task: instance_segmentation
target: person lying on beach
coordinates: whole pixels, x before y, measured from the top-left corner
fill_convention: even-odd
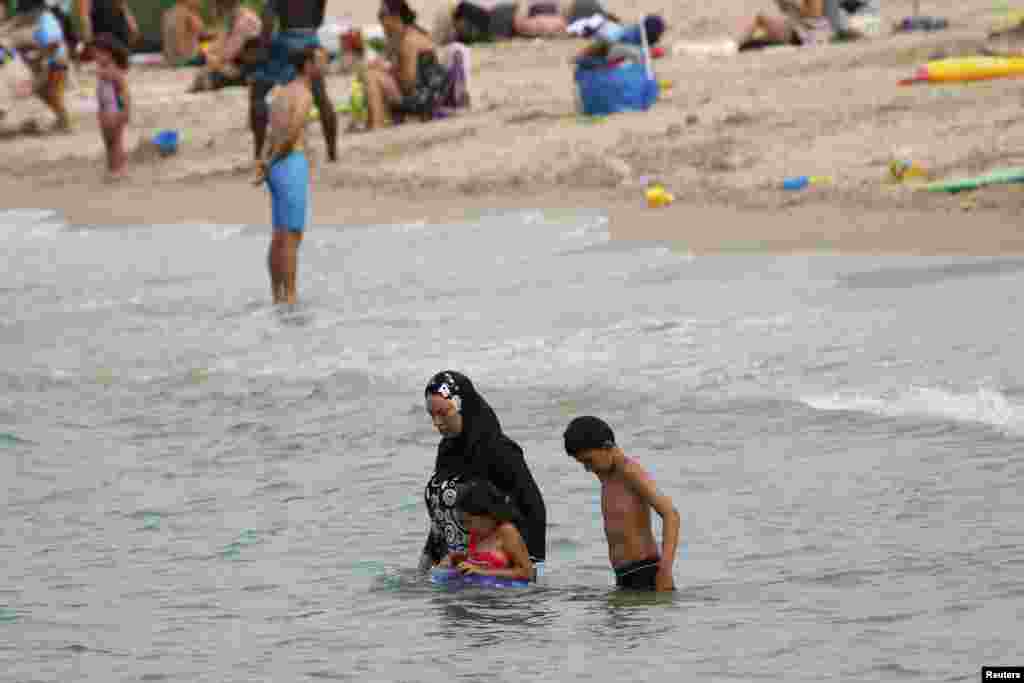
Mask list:
[[[211,32],[207,31],[202,18],[200,0],[178,0],[175,5],[165,11],[162,18],[162,46],[166,66],[200,66],[205,64],[206,59],[201,48],[201,43],[210,40],[213,36]]]
[[[241,4],[241,0],[217,0],[217,11],[224,21],[223,32],[207,50],[205,67],[200,70],[188,91],[197,92],[246,85],[246,72],[250,66],[263,60],[266,56],[260,37],[262,32],[262,21],[254,11]]]
[[[776,15],[759,13],[742,27],[736,40],[740,51],[780,45],[807,46],[827,41],[831,34],[831,27],[824,15],[824,0],[775,0],[781,13]]]
[[[297,299],[297,253],[306,226],[310,176],[308,160],[305,154],[305,130],[313,100],[313,83],[322,77],[327,58],[323,48],[308,46],[291,55],[295,76],[292,81],[271,91],[268,133],[265,148],[258,164],[257,184],[265,182],[270,192],[272,209],[272,239],[268,254],[268,267],[272,289],[272,302],[294,304]]]
[[[644,62],[644,32],[648,48],[655,47],[666,29],[664,21],[659,15],[648,15],[639,23],[625,26],[609,19],[597,16],[593,18],[577,22],[569,28],[570,32],[590,39],[591,43],[579,51],[572,61],[577,64],[600,64],[622,60]]]
[[[467,485],[456,498],[455,506],[460,512],[469,535],[467,553],[450,553],[440,561],[439,566],[455,568],[464,574],[471,574],[526,581],[534,577],[534,567],[524,540],[516,524],[521,522],[521,515],[502,493],[490,481],[478,480]]]
[[[362,74],[367,110],[367,128],[371,130],[387,126],[411,114],[428,120],[443,96],[448,83],[448,72],[438,59],[433,41],[425,30],[416,24],[416,14],[404,0],[383,0],[378,18],[385,32],[394,61],[375,59],[366,64]]]
[[[53,130],[64,132],[71,131],[71,120],[65,104],[65,90],[69,64],[69,57],[60,23],[56,17],[46,6],[43,0],[23,0],[22,12],[12,20],[12,26],[6,28],[14,31],[9,38],[14,47],[30,67],[34,75],[34,93],[54,113],[56,120]]]
[[[108,176],[108,180],[115,180],[125,177],[127,156],[124,144],[124,132],[131,116],[131,100],[127,77],[127,71],[129,67],[129,49],[111,34],[100,34],[90,48],[96,64],[97,85],[96,89],[97,101],[97,118],[106,151]]]
[[[626,456],[616,444],[613,431],[602,419],[585,415],[571,421],[564,433],[564,448],[569,455],[597,477],[601,484],[601,503],[610,561],[616,576],[616,585],[622,588],[662,591],[674,590],[673,567],[679,537],[680,517],[670,498],[657,490],[654,482],[642,466],[633,458]],[[653,533],[650,512],[652,508],[662,517],[662,544],[660,552]]]
[[[445,45],[452,42],[468,44],[505,40],[518,37],[539,38],[567,37],[567,29],[569,25],[581,19],[595,15],[611,16],[597,0],[529,0],[500,2],[489,6],[485,0],[463,0],[439,11],[435,18],[432,33],[436,45]]]

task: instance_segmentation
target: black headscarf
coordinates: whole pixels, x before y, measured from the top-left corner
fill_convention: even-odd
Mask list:
[[[448,370],[436,374],[430,381],[425,390],[425,397],[428,402],[432,394],[454,401],[463,419],[462,433],[454,437],[442,439],[439,444],[435,471],[442,476],[451,473],[467,474],[471,472],[479,478],[486,478],[486,473],[479,470],[482,462],[472,456],[478,451],[504,436],[500,423],[493,409],[479,394],[468,377],[456,371]]]

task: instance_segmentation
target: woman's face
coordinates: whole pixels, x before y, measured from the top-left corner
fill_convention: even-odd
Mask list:
[[[460,435],[463,429],[463,419],[454,401],[437,394],[431,394],[428,401],[427,406],[433,425],[444,438],[450,438]]]

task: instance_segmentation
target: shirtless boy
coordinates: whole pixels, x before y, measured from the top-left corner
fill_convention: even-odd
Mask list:
[[[259,173],[255,184],[266,182],[271,194],[273,236],[268,255],[268,262],[274,303],[295,304],[296,298],[297,251],[306,225],[310,175],[308,162],[304,150],[306,124],[313,100],[312,81],[322,77],[326,59],[324,51],[316,47],[307,47],[291,54],[291,61],[297,75],[290,83],[271,92],[270,121],[267,143],[258,164]]]
[[[625,455],[615,442],[613,431],[604,421],[592,416],[577,417],[569,424],[564,434],[565,448],[568,454],[596,476],[601,483],[601,501],[610,562],[616,574],[616,584],[622,588],[663,591],[674,590],[673,567],[678,541],[680,517],[670,498],[658,491],[652,479],[636,460]],[[662,518],[663,533],[661,553],[654,538],[650,513],[652,507]]]

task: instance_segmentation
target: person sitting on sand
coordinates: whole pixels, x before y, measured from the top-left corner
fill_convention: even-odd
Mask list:
[[[217,0],[217,13],[224,20],[223,32],[206,53],[206,65],[197,75],[188,92],[197,92],[245,85],[247,68],[265,56],[260,37],[262,30],[262,21],[254,11],[241,4],[241,0]]]
[[[776,15],[759,13],[742,27],[736,42],[740,51],[779,45],[806,46],[828,41],[832,29],[824,15],[824,0],[775,0],[782,14]]]
[[[388,126],[407,115],[416,115],[425,119],[430,117],[443,96],[448,83],[447,71],[438,60],[434,44],[427,32],[416,24],[416,14],[404,0],[383,0],[378,18],[385,32],[394,61],[375,59],[366,65],[362,75],[367,109],[367,129],[374,129]]]
[[[505,40],[517,37],[564,37],[568,26],[574,22],[595,15],[611,16],[597,0],[524,0],[520,2],[507,1],[488,6],[481,0],[462,0],[440,10],[435,18],[432,35],[437,45],[444,45],[456,41],[468,44]]]
[[[166,66],[202,66],[205,62],[205,56],[201,50],[201,42],[209,40],[213,35],[206,30],[201,14],[201,0],[178,0],[175,5],[165,11],[162,18],[162,45]]]
[[[598,17],[596,22],[591,19],[578,21],[570,27],[569,32],[591,39],[591,43],[578,52],[572,62],[582,65],[592,64],[597,65],[622,59],[640,62],[644,61],[643,47],[645,34],[648,48],[656,46],[665,30],[664,20],[658,15],[647,15],[640,23],[625,26],[609,19]]]
[[[106,152],[108,176],[109,181],[124,178],[127,159],[124,143],[124,132],[131,116],[131,100],[127,77],[127,71],[129,67],[129,49],[111,34],[100,34],[90,48],[96,64],[97,84],[97,117]]]

